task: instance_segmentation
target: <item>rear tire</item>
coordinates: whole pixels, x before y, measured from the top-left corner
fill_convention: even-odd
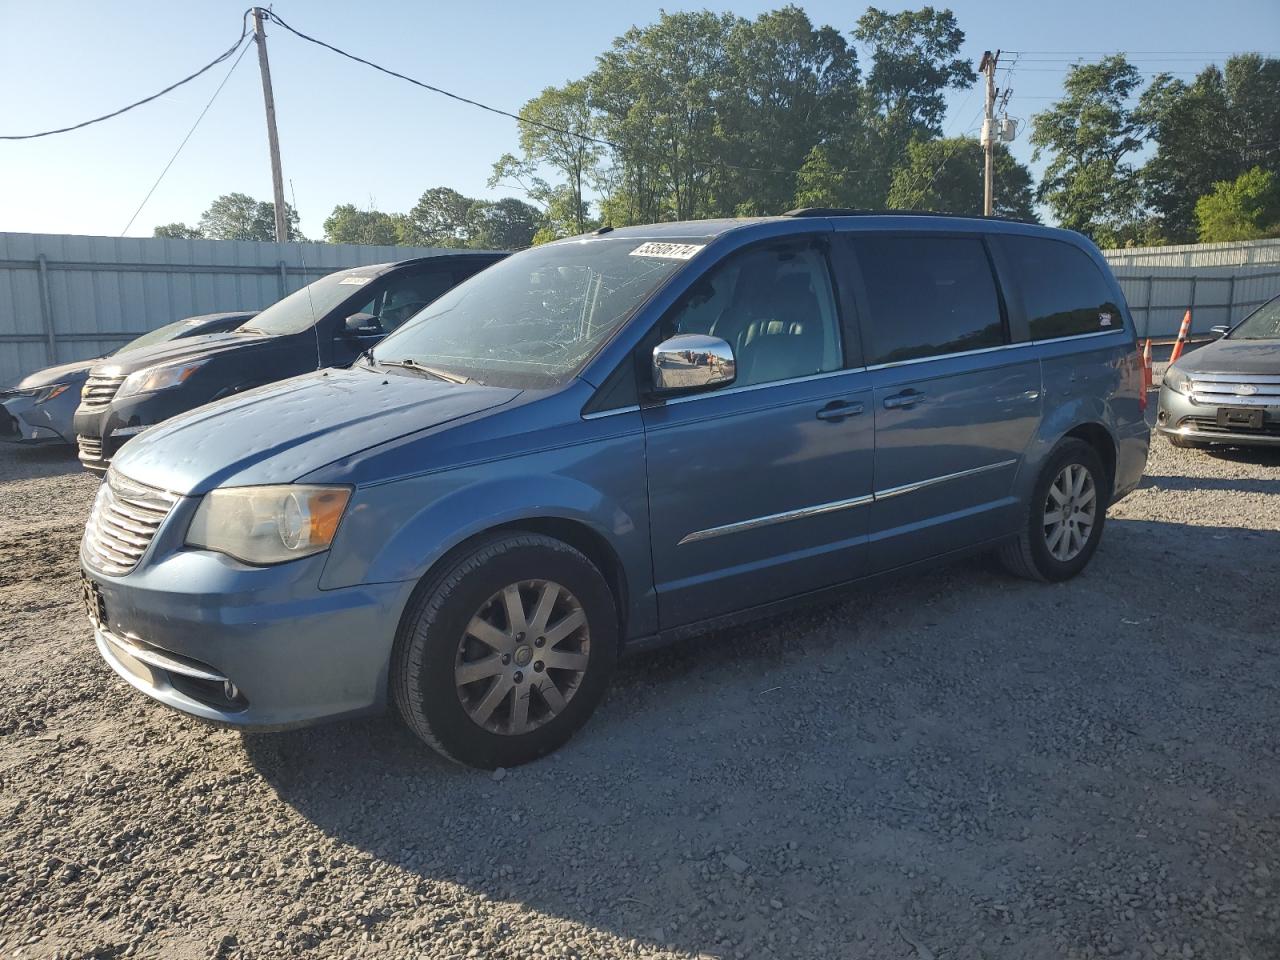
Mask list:
[[[412,731],[434,749],[456,762],[486,769],[527,763],[561,746],[583,725],[605,694],[618,654],[618,621],[612,594],[603,576],[581,552],[562,542],[542,535],[508,532],[481,538],[446,558],[439,571],[427,577],[414,596],[402,620],[391,665],[391,690],[398,712]]]
[[[1083,440],[1068,438],[1059,443],[1046,460],[1032,492],[1021,531],[1017,538],[997,549],[997,556],[1007,571],[1022,578],[1046,582],[1063,582],[1079,574],[1089,562],[1101,539],[1111,488],[1111,480],[1096,449]]]

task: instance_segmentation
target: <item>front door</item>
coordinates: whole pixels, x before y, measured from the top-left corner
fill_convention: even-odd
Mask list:
[[[1030,343],[1011,344],[1005,314],[984,241],[980,236],[857,236],[852,242],[861,276],[863,327],[872,383],[875,426],[875,502],[870,512],[870,566],[878,572],[1014,532],[1018,519],[1012,484],[1039,421],[1042,399],[1040,364]]]
[[[663,324],[662,336],[701,332],[725,339],[734,350],[738,378],[728,387],[647,404],[643,410],[654,574],[662,627],[688,624],[855,578],[864,573],[872,462],[871,383],[865,370],[848,368],[857,350],[846,344],[822,241],[793,240],[742,250],[711,269],[673,309]]]

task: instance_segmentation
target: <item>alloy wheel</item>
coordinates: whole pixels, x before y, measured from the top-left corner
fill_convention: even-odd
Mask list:
[[[1097,490],[1092,473],[1082,464],[1075,463],[1064,466],[1049,488],[1044,507],[1043,526],[1046,547],[1051,555],[1060,562],[1068,562],[1079,556],[1088,542],[1097,518]]]
[[[581,685],[590,657],[590,634],[586,615],[579,600],[565,587],[547,580],[528,580],[508,585],[488,599],[466,625],[455,659],[454,678],[458,697],[473,722],[491,732],[506,735],[526,734],[560,715]]]

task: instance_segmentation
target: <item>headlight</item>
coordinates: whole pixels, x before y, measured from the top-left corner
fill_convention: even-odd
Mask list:
[[[117,398],[162,390],[185,382],[188,378],[208,361],[201,360],[185,364],[147,368],[133,373],[124,380],[116,394]]]
[[[1185,396],[1190,396],[1192,391],[1192,378],[1176,366],[1171,366],[1166,371],[1163,378],[1163,384],[1173,390]]]
[[[69,388],[69,384],[54,384],[36,389],[29,393],[37,404],[46,402],[59,396]]]
[[[187,532],[185,544],[224,553],[249,564],[264,565],[280,563],[321,552],[330,547],[350,496],[350,488],[334,486],[288,485],[215,489],[205,496],[197,509]]]

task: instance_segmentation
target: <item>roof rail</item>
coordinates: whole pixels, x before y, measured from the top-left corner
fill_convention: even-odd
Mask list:
[[[787,211],[782,216],[799,218],[806,217],[875,216],[906,216],[988,220],[1034,224],[1034,221],[1000,216],[984,216],[976,214],[968,214],[902,209],[878,209],[823,207],[804,207]]]

